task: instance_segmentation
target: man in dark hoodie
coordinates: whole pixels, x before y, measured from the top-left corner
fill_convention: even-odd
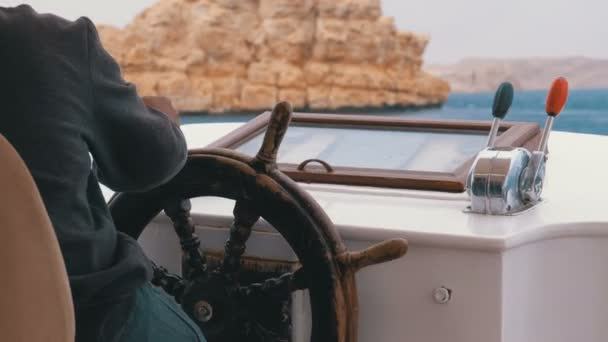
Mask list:
[[[26,5],[13,8],[0,8],[0,131],[16,149],[27,164],[39,189],[59,240],[70,281],[76,315],[77,342],[134,341],[205,341],[198,328],[170,298],[149,284],[152,272],[150,264],[137,242],[116,230],[100,189],[99,181],[115,191],[141,191],[155,187],[171,179],[185,164],[187,152],[186,143],[177,123],[178,115],[166,98],[140,98],[133,85],[126,83],[121,77],[119,66],[103,48],[94,25],[88,18],[81,18],[73,22],[48,14],[39,14]]]

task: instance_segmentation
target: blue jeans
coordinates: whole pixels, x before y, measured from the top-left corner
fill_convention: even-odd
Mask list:
[[[187,315],[176,302],[161,289],[155,287],[150,284],[146,284],[136,292],[135,306],[125,326],[121,342],[206,342],[206,341],[199,328]]]

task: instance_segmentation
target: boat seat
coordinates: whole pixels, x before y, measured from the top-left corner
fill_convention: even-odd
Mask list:
[[[75,338],[75,323],[72,300],[67,274],[57,238],[35,183],[24,162],[6,139],[0,134],[0,240],[2,244],[0,251],[0,341],[23,342],[73,342]]]

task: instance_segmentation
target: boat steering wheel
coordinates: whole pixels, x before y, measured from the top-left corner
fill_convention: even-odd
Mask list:
[[[118,229],[137,239],[148,224],[163,210],[172,220],[182,248],[182,276],[171,275],[163,268],[155,265],[153,284],[160,286],[180,303],[185,311],[200,327],[209,342],[232,341],[246,329],[263,341],[283,341],[273,332],[259,325],[251,325],[252,317],[247,317],[246,303],[253,297],[263,298],[280,294],[288,296],[298,289],[309,289],[312,319],[311,342],[354,342],[357,338],[358,309],[355,273],[363,267],[399,258],[407,252],[407,242],[402,239],[389,240],[359,252],[348,252],[332,222],[315,200],[277,168],[276,159],[279,147],[291,120],[292,108],[288,102],[281,102],[274,107],[261,149],[254,158],[227,149],[211,148],[190,151],[186,166],[173,180],[155,189],[141,193],[121,193],[114,196],[109,205],[115,223]],[[299,259],[300,269],[256,284],[240,285],[238,276],[243,255],[253,226],[260,217],[272,225],[288,243]],[[217,269],[209,269],[191,218],[189,198],[215,196],[235,200],[234,218],[222,263]]]

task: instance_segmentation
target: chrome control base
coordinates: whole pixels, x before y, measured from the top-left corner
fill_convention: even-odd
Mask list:
[[[517,211],[512,211],[505,214],[498,215],[496,213],[495,216],[518,216],[533,210],[539,206],[540,205],[547,202],[548,201],[544,199],[540,199],[538,202],[533,204],[531,203],[521,208]],[[493,214],[479,213],[472,210],[471,206],[467,206],[462,212],[466,214],[488,215],[492,215]]]
[[[532,208],[540,201],[545,173],[545,153],[537,151],[531,152],[523,148],[515,148],[489,147],[479,153],[472,166],[467,179],[467,191],[471,200],[471,204],[465,211],[489,215],[513,215]]]

